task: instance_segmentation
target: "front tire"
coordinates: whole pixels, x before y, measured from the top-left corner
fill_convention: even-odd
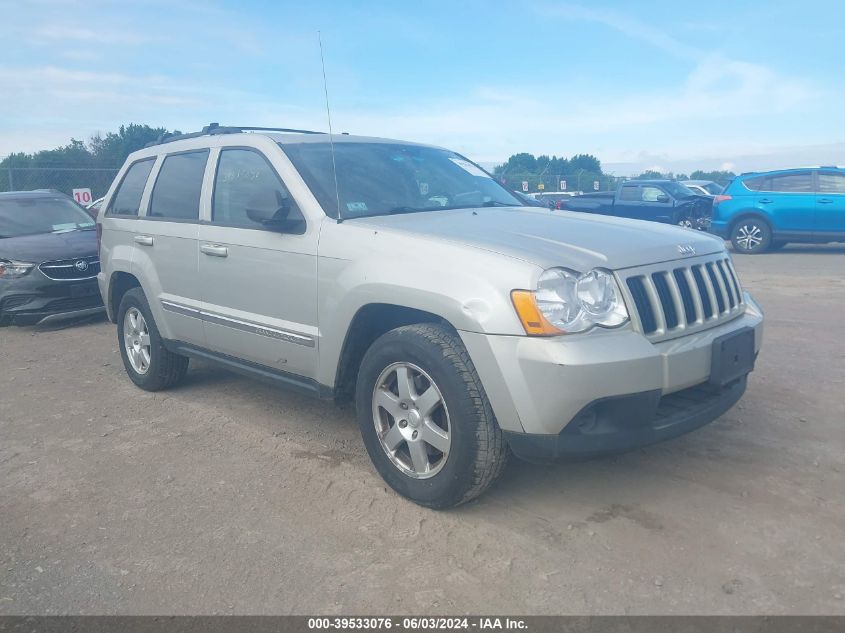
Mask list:
[[[186,374],[189,362],[188,358],[171,352],[164,347],[163,342],[150,310],[146,297],[140,288],[133,288],[124,295],[119,306],[117,316],[117,328],[118,344],[126,371],[130,379],[139,387],[148,391],[158,391],[174,386],[183,380]]]
[[[731,233],[731,240],[734,250],[739,253],[748,254],[757,254],[765,252],[770,248],[772,241],[772,230],[768,223],[760,219],[753,217],[749,217],[740,220],[734,226]]]
[[[365,446],[378,472],[395,491],[420,505],[437,509],[450,508],[474,499],[487,489],[503,471],[507,460],[508,449],[477,373],[459,337],[452,329],[436,324],[416,324],[391,330],[375,341],[365,355],[359,370],[356,388],[357,417]]]

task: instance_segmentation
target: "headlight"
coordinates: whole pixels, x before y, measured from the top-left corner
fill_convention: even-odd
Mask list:
[[[549,335],[582,332],[595,326],[616,327],[626,322],[629,317],[614,277],[611,273],[600,269],[595,269],[583,274],[560,268],[552,268],[543,272],[539,278],[537,290],[533,292],[517,290],[512,293],[514,305],[528,335]]]
[[[0,259],[0,278],[4,279],[17,278],[26,275],[35,265],[31,263]]]

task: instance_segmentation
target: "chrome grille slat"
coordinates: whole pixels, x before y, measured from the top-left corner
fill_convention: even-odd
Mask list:
[[[731,310],[733,310],[739,302],[736,291],[726,271],[726,266],[724,260],[717,262],[716,265],[724,282],[728,292]]]
[[[738,299],[738,303],[741,305],[744,301],[742,288],[739,282],[739,279],[735,271],[733,264],[731,260],[726,260],[726,264],[727,268],[736,290]]]
[[[719,296],[717,299],[721,298],[719,305],[719,313],[722,314],[728,313],[730,310],[731,303],[728,298],[727,289],[718,271],[718,268],[715,262],[710,262],[705,265],[708,269],[711,282],[715,277],[716,283],[713,289],[719,292]]]
[[[94,255],[71,259],[59,260],[53,260],[41,263],[38,267],[41,272],[48,278],[52,280],[63,281],[76,281],[93,278],[100,272],[100,264],[98,256]],[[85,271],[78,270],[75,265],[79,261],[84,261],[88,265]]]
[[[667,281],[672,299],[678,319],[678,323],[677,327],[682,330],[686,328],[688,321],[685,308],[683,304],[683,299],[681,295],[681,291],[673,271],[671,272],[664,273],[664,276]]]
[[[676,262],[646,266],[621,273],[628,306],[635,324],[651,340],[658,341],[709,328],[741,315],[744,310],[741,288],[731,261],[722,254],[707,256],[702,256],[686,262]]]
[[[690,267],[684,267],[683,272],[690,290],[695,308],[695,312],[696,316],[694,324],[699,325],[703,323],[705,319],[703,306],[700,294],[697,290],[697,285]]]
[[[697,267],[699,272],[700,273],[709,298],[711,308],[711,312],[706,319],[716,319],[720,313],[714,287],[710,278],[710,275],[706,266],[702,264]]]
[[[647,275],[643,279],[646,292],[657,327],[656,334],[663,334],[666,330],[666,321],[664,313],[656,287],[651,277]]]

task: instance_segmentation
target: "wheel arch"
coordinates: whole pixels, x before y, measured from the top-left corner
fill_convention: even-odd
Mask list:
[[[438,323],[455,330],[453,324],[443,317],[428,311],[397,304],[385,303],[370,303],[360,307],[354,315],[346,332],[335,372],[334,394],[336,401],[343,402],[351,400],[354,396],[355,386],[359,369],[365,353],[376,339],[387,332],[401,326],[422,323]]]
[[[109,283],[108,300],[107,308],[111,321],[116,323],[118,309],[123,296],[131,289],[137,287],[141,287],[141,282],[131,273],[120,271],[112,273]]]
[[[729,238],[732,237],[733,233],[739,223],[745,220],[752,218],[764,222],[768,227],[774,238],[775,230],[772,220],[758,210],[745,210],[736,214],[731,220],[729,226]]]

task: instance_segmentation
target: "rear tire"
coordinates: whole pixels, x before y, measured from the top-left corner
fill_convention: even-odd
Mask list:
[[[125,293],[119,305],[117,316],[117,330],[118,344],[126,371],[130,379],[139,387],[148,391],[158,391],[172,387],[183,380],[187,372],[189,359],[166,349],[150,310],[148,302],[141,288],[133,288]]]
[[[365,446],[376,468],[386,482],[398,493],[423,506],[438,509],[450,508],[474,499],[487,489],[504,470],[508,456],[508,448],[471,359],[457,334],[449,328],[435,324],[416,324],[391,330],[375,341],[365,354],[359,370],[356,388],[357,417]]]
[[[731,240],[734,250],[739,253],[748,254],[758,254],[768,251],[772,243],[772,231],[770,225],[764,220],[754,217],[747,217],[738,221],[733,227],[731,233]]]

